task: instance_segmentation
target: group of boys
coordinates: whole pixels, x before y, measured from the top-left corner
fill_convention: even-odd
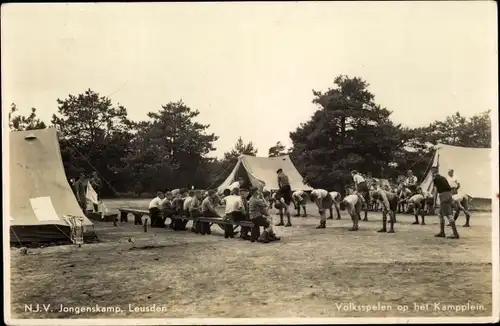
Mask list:
[[[254,187],[248,189],[233,187],[231,191],[225,188],[222,199],[215,190],[204,191],[198,190],[176,189],[172,191],[162,192],[157,192],[157,196],[150,202],[149,207],[152,227],[166,227],[165,222],[167,218],[171,218],[170,228],[177,231],[186,230],[188,219],[172,218],[174,216],[188,216],[193,218],[192,233],[211,234],[209,223],[198,220],[199,216],[220,218],[217,208],[222,204],[225,208],[224,219],[239,222],[246,220],[253,222],[254,228],[264,227],[264,231],[259,236],[258,241],[264,243],[280,240],[276,235],[272,227],[267,210],[267,204],[258,189]],[[225,238],[233,238],[238,233],[234,231],[232,224],[226,225],[216,223],[224,232]],[[241,226],[240,238],[246,240],[252,240],[248,233],[255,230],[247,226]]]
[[[211,234],[206,222],[199,225],[198,217],[220,217],[216,209],[220,204],[225,206],[225,219],[237,222],[247,220],[252,221],[255,227],[264,229],[259,238],[260,242],[268,243],[279,239],[273,230],[272,219],[269,214],[269,208],[274,207],[279,211],[280,221],[276,226],[292,227],[289,206],[293,203],[297,212],[296,216],[300,216],[301,208],[306,217],[307,194],[303,190],[292,191],[288,177],[281,168],[277,172],[279,190],[272,193],[266,189],[260,191],[257,187],[243,188],[244,182],[242,178],[224,190],[222,200],[215,190],[208,191],[179,189],[164,193],[159,192],[149,205],[152,227],[165,227],[165,219],[174,215],[189,216],[195,218],[191,231],[196,232],[201,228],[203,234]],[[419,217],[421,217],[421,224],[425,226],[425,216],[434,206],[434,197],[416,185],[417,179],[410,170],[405,183],[395,191],[387,185],[382,186],[377,180],[369,187],[367,180],[358,172],[354,170],[351,172],[356,190],[348,189],[346,197],[342,199],[338,192],[329,192],[323,189],[315,189],[310,192],[310,199],[317,205],[320,215],[320,224],[315,228],[323,230],[326,226],[326,209],[330,212],[328,219],[333,219],[333,206],[336,210],[337,219],[341,219],[339,210],[347,210],[354,225],[348,231],[358,231],[363,207],[365,212],[363,221],[367,221],[367,207],[373,199],[382,209],[382,227],[378,232],[394,233],[397,213],[403,198],[405,203],[415,216],[415,224],[420,224]],[[440,232],[435,236],[444,238],[444,218],[448,219],[454,235],[449,238],[460,238],[455,223],[462,210],[466,216],[466,223],[463,227],[469,227],[470,215],[468,208],[469,197],[458,193],[459,183],[453,176],[453,170],[450,169],[448,179],[438,174],[437,169],[432,169],[433,183],[440,199]],[[187,220],[173,218],[170,227],[176,230],[186,230]],[[218,224],[224,230],[225,238],[234,238],[233,225],[225,226]],[[242,226],[240,236],[243,240],[249,240],[251,228]],[[284,223],[285,214],[288,222]]]

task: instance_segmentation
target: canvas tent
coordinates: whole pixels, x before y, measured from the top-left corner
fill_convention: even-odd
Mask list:
[[[491,206],[492,195],[491,166],[491,148],[475,148],[454,146],[439,144],[435,147],[435,152],[431,167],[437,167],[441,175],[447,177],[449,168],[453,170],[460,183],[460,187],[459,192],[468,195],[473,198],[473,202],[475,207],[486,205]],[[421,184],[422,189],[435,194],[435,190],[432,181],[432,175],[430,169]]]
[[[281,168],[289,178],[290,184],[293,191],[297,190],[310,191],[314,189],[304,184],[302,177],[290,159],[288,155],[277,157],[258,157],[247,155],[241,155],[231,173],[222,184],[217,188],[220,193],[232,183],[242,177],[250,182],[254,186],[261,188],[265,187],[270,190],[278,190],[277,174],[276,171]]]
[[[93,224],[83,213],[66,178],[61,156],[56,130],[52,128],[27,131],[10,131],[9,136],[9,166],[10,184],[8,214],[10,221],[10,243],[70,241],[71,229],[68,217],[75,216],[83,218],[83,238],[95,236]]]

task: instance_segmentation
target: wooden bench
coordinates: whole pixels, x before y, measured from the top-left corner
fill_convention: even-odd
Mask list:
[[[120,213],[120,222],[128,222],[128,214],[132,214],[134,217],[134,225],[142,225],[142,217],[145,216],[149,218],[150,214],[149,210],[130,208],[121,208],[119,209]],[[147,232],[147,219],[144,224],[144,232]]]
[[[256,226],[253,222],[246,220],[241,221],[227,220],[223,218],[211,217],[199,217],[197,221],[203,222],[198,224],[197,232],[203,234],[210,233],[210,228],[213,224],[226,225],[233,225],[233,232],[239,227],[246,227],[250,228],[251,232],[251,242],[256,242],[260,235],[260,227]],[[227,237],[226,233],[224,237]],[[203,226],[206,225],[206,228]]]

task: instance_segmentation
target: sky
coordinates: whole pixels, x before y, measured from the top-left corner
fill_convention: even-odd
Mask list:
[[[126,107],[132,120],[145,119],[147,112],[160,110],[162,104],[182,99],[189,107],[200,110],[198,121],[210,125],[210,131],[219,136],[213,156],[220,156],[232,148],[240,135],[245,142],[252,141],[262,157],[278,141],[290,145],[289,133],[308,120],[315,111],[312,90],[327,90],[339,74],[361,77],[367,81],[377,103],[391,110],[393,121],[409,127],[422,126],[457,112],[469,116],[490,109],[496,113],[498,104],[496,3],[492,1],[452,2],[411,2],[404,2],[172,3],[94,4],[8,4],[2,6],[2,112],[6,114],[13,101],[24,115],[34,106],[40,118],[48,122],[57,109],[56,99],[83,92],[89,88]]]

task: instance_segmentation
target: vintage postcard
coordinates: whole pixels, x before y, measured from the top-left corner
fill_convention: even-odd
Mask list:
[[[3,146],[4,314],[7,325],[298,324],[498,322],[499,316],[498,60],[496,3],[491,1],[401,2],[351,2],[74,3],[10,3],[1,7],[2,142]]]

